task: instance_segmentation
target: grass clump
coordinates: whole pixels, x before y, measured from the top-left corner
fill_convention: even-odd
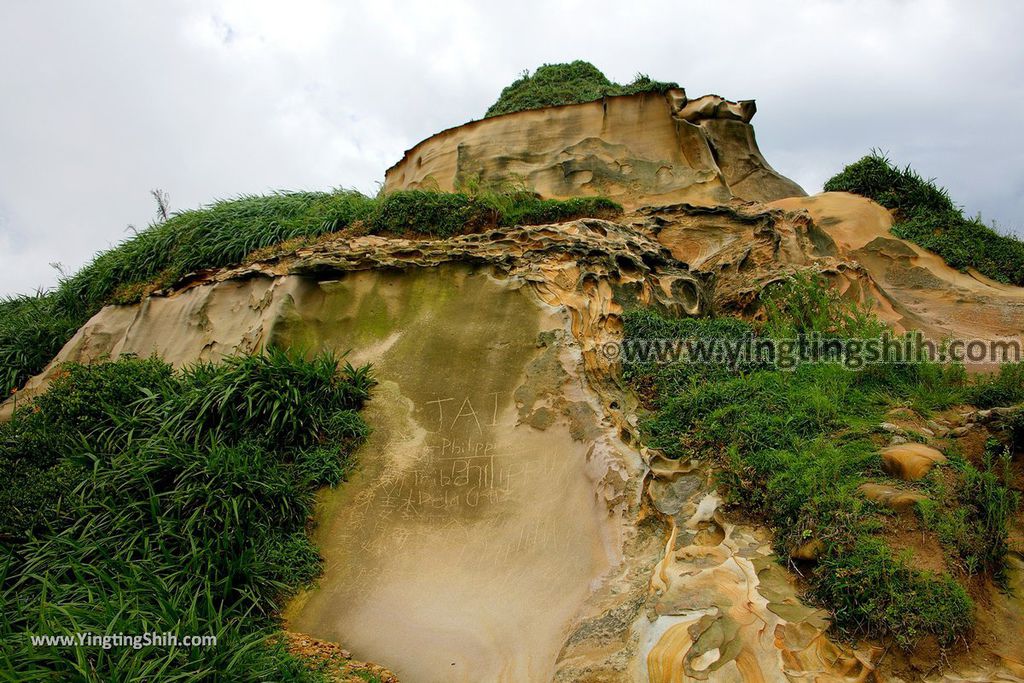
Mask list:
[[[82,314],[77,310],[68,310],[60,305],[53,294],[38,293],[33,295],[12,297],[0,300],[0,400],[5,399],[12,389],[23,386],[26,381],[45,366],[84,322]]]
[[[970,267],[999,282],[1024,286],[1024,242],[1014,237],[1001,235],[977,218],[967,218],[944,189],[936,185],[934,181],[922,177],[909,167],[900,169],[881,153],[873,152],[860,160],[847,166],[824,184],[825,191],[847,191],[868,197],[892,210],[896,219],[892,232],[940,255],[953,267],[964,270]]]
[[[133,304],[156,289],[172,285],[193,272],[241,264],[249,255],[272,254],[281,243],[303,244],[361,222],[376,234],[446,237],[493,225],[537,224],[586,217],[611,217],[622,212],[621,206],[601,196],[548,201],[520,188],[484,189],[478,185],[456,193],[415,190],[395,192],[372,199],[350,189],[331,192],[285,192],[220,201],[203,208],[173,214],[96,257],[80,271],[62,279],[54,291],[0,300],[0,397],[5,397],[42,369],[81,326],[105,304]]]
[[[677,83],[655,81],[639,73],[631,83],[623,85],[611,81],[591,63],[581,60],[577,60],[570,63],[546,64],[540,67],[531,75],[527,71],[503,90],[498,99],[486,112],[485,117],[544,107],[589,102],[608,96],[623,95],[645,92],[664,92],[669,89],[679,87]]]
[[[55,290],[30,296],[12,297],[0,303],[0,391],[5,395],[42,369],[80,327],[106,303],[134,303],[155,288],[170,285],[192,271],[239,264],[249,252],[300,236],[311,237],[342,228],[365,215],[373,207],[373,200],[353,191],[280,193],[264,196],[248,196],[215,203],[201,209],[180,212],[139,232],[114,248],[101,253],[74,275],[62,278]]]
[[[416,234],[443,237],[494,226],[529,225],[559,222],[584,217],[613,217],[622,213],[621,206],[609,199],[602,197],[578,197],[565,200],[541,199],[535,193],[523,190],[500,192],[469,190],[447,193],[425,190],[403,190],[383,195],[377,202],[375,210],[365,221],[372,234]]]
[[[286,598],[319,575],[321,559],[306,533],[317,486],[335,484],[344,476],[351,452],[368,432],[358,413],[373,382],[366,368],[341,367],[329,354],[307,360],[277,349],[260,356],[231,358],[218,365],[200,364],[177,373],[160,360],[128,358],[92,366],[71,365],[33,405],[20,408],[12,421],[0,426],[0,465],[4,474],[0,492],[0,593],[4,617],[0,622],[0,671],[14,680],[321,680],[281,646],[277,616]],[[32,647],[29,635],[72,635],[78,632],[101,634],[153,632],[217,636],[215,647]]]
[[[59,305],[66,308],[92,310],[108,301],[117,289],[157,280],[167,285],[190,272],[239,264],[249,252],[298,237],[313,237],[340,229],[365,216],[373,207],[373,200],[355,191],[342,190],[334,192],[283,192],[262,196],[247,196],[214,203],[202,208],[173,214],[166,220],[138,233],[115,248],[100,254],[82,270],[62,282],[56,293]]]
[[[855,372],[842,363],[801,363],[787,371],[765,363],[647,362],[625,364],[624,376],[638,392],[649,413],[641,424],[645,442],[672,457],[701,457],[715,462],[731,499],[774,529],[776,550],[786,557],[813,539],[822,547],[819,561],[805,571],[812,595],[833,611],[838,625],[856,634],[890,637],[902,647],[911,648],[920,637],[930,635],[947,644],[964,635],[972,624],[972,601],[953,577],[916,570],[905,556],[895,553],[881,536],[885,515],[856,491],[867,479],[884,477],[874,435],[890,407],[917,402],[927,409],[962,403],[966,396],[1002,381],[998,377],[968,381],[961,367],[932,364],[872,364]],[[831,339],[866,339],[886,333],[886,328],[864,309],[845,302],[818,277],[798,275],[762,294],[766,319],[757,325],[734,319],[673,319],[643,308],[624,314],[626,341],[711,338],[791,340],[805,334]],[[1007,536],[1006,522],[1013,496],[991,471],[968,468],[956,494],[971,530],[988,538],[976,569],[998,573]]]
[[[861,535],[841,553],[833,553],[823,559],[817,571],[826,579],[817,581],[814,589],[816,597],[831,606],[838,622],[892,635],[897,644],[906,649],[912,647],[919,637],[931,634],[948,640],[969,630],[972,625],[972,602],[964,588],[948,576],[937,576],[912,570],[903,558],[895,556],[883,540]]]
[[[997,406],[1008,406],[1024,402],[1024,362],[1019,363],[1009,363],[1001,365],[998,371],[989,381],[976,385],[969,390],[967,398],[968,402],[980,408],[989,408]]]
[[[1005,559],[1009,550],[1008,541],[1010,520],[1020,506],[1020,493],[1012,490],[1011,451],[993,440],[987,444],[981,468],[959,459],[954,460],[953,486],[938,481],[935,487],[935,500],[929,499],[919,504],[919,512],[926,525],[937,533],[941,543],[950,553],[956,564],[969,574],[990,573],[1000,584],[1005,582]]]

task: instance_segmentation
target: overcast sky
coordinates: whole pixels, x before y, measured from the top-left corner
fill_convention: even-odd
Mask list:
[[[757,99],[758,113],[754,121],[761,149],[774,167],[814,193],[836,171],[876,146],[949,187],[954,198],[1007,231],[1024,228],[1024,40],[1024,3],[1013,0],[968,2],[763,0],[739,2],[673,0],[665,3],[576,1],[366,2],[215,0],[207,2],[0,1],[0,293],[26,292],[55,283],[54,261],[72,271],[127,236],[127,226],[145,227],[155,215],[151,187],[169,192],[172,209],[187,209],[220,198],[279,189],[354,187],[370,194],[403,151],[434,132],[479,117],[519,72],[546,63],[587,59],[616,81],[630,81],[636,72],[681,83],[692,97],[714,92],[731,99]]]

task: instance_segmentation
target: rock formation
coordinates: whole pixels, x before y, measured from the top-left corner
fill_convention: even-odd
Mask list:
[[[108,306],[87,323],[21,395],[38,393],[65,361],[88,362],[124,353],[159,354],[175,364],[257,350],[270,342],[311,350],[330,348],[376,365],[379,382],[368,418],[375,431],[359,455],[360,469],[351,482],[322,494],[317,538],[327,562],[320,586],[297,599],[288,610],[289,629],[345,645],[357,659],[379,662],[404,680],[493,681],[859,681],[877,679],[880,650],[836,642],[827,635],[828,613],[801,603],[794,578],[774,556],[768,531],[725,513],[707,464],[667,460],[640,443],[633,396],[620,385],[614,353],[624,308],[644,304],[691,316],[712,311],[750,313],[758,292],[768,283],[806,267],[825,274],[847,295],[872,304],[896,328],[997,339],[1024,329],[1024,291],[953,270],[932,254],[888,234],[889,212],[868,200],[844,193],[808,197],[762,159],[749,122],[755,106],[710,96],[691,101],[677,90],[497,116],[439,133],[416,146],[388,171],[386,190],[432,186],[450,190],[470,175],[487,181],[519,178],[548,198],[607,193],[633,209],[617,221],[585,219],[555,225],[498,228],[439,241],[339,233],[290,253],[204,275],[131,306]],[[1020,680],[1024,666],[1013,645],[961,661],[932,680]],[[1019,599],[1007,597],[991,608],[1017,643],[1024,642]],[[874,499],[892,500],[895,490],[864,492]],[[1019,562],[1010,569],[1012,584],[1024,577]]]
[[[610,97],[594,102],[518,112],[480,120],[438,133],[408,150],[401,161],[387,171],[385,191],[433,186],[449,192],[470,178],[489,182],[519,179],[546,197],[559,198],[599,194],[612,197],[626,206],[683,202],[718,205],[734,197],[761,202],[806,195],[798,185],[774,171],[759,151],[750,121],[755,111],[754,101],[730,102],[714,94],[689,101],[682,89],[670,89],[666,94],[648,93]]]
[[[948,460],[941,452],[934,448],[920,443],[909,443],[905,444],[894,445],[882,450],[881,454],[883,467],[887,473],[897,478],[910,481],[919,480],[928,474],[935,465],[944,463]]]

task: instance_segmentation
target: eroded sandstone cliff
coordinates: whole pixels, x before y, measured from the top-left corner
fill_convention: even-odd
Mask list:
[[[811,197],[771,169],[759,153],[749,123],[754,105],[672,91],[498,116],[440,133],[412,149],[388,174],[387,190],[434,185],[451,190],[463,176],[502,181],[517,176],[548,197],[605,192],[636,208],[616,221],[585,219],[554,225],[500,228],[439,240],[337,233],[288,253],[197,277],[131,306],[107,306],[84,326],[46,370],[28,383],[19,401],[41,390],[66,361],[88,362],[125,353],[158,354],[178,365],[280,344],[313,352],[327,347],[375,364],[380,382],[368,418],[375,432],[359,454],[360,470],[344,487],[322,493],[316,536],[327,562],[320,586],[294,601],[287,613],[290,629],[344,644],[359,658],[381,662],[405,680],[719,681],[878,680],[881,649],[831,640],[828,613],[801,602],[795,578],[775,559],[767,530],[725,512],[707,463],[667,459],[643,446],[637,427],[636,400],[620,383],[617,359],[606,351],[621,338],[623,310],[645,304],[680,314],[756,313],[756,295],[768,284],[802,268],[820,272],[899,329],[920,329],[929,335],[1001,338],[1024,329],[1024,291],[951,269],[939,258],[889,234],[889,212],[868,200],[839,192]],[[999,597],[988,606],[1005,639],[963,656],[929,678],[948,681],[1021,680],[1024,669],[1016,644],[1024,641],[1019,598]],[[1011,584],[1022,581],[1020,562],[1011,565]]]

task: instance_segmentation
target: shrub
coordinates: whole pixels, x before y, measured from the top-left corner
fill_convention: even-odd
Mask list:
[[[778,339],[792,339],[813,333],[846,338],[869,338],[878,336],[885,330],[884,326],[873,314],[868,306],[858,305],[844,299],[835,289],[831,288],[824,276],[810,272],[798,272],[785,280],[769,285],[762,294],[761,298],[766,318],[763,332],[768,336]]]
[[[176,374],[160,361],[127,358],[93,366],[73,366],[34,403],[0,428],[0,443],[7,467],[0,489],[0,520],[8,528],[21,522],[21,528],[0,538],[0,595],[4,616],[0,623],[0,671],[14,680],[321,680],[281,646],[277,618],[286,598],[319,575],[321,560],[306,532],[317,486],[336,484],[345,473],[350,452],[368,433],[358,413],[373,382],[366,368],[340,367],[336,359],[322,355],[307,360],[280,350],[263,355],[198,365]],[[215,648],[51,648],[30,646],[28,635],[72,635],[76,633],[139,633],[148,631],[217,636]],[[48,495],[51,514],[39,520],[6,514],[31,508]],[[51,457],[38,462],[20,456],[46,443]],[[54,430],[68,438],[49,438]],[[21,486],[27,476],[35,487]]]
[[[998,372],[993,375],[979,379],[968,392],[967,399],[973,404],[980,408],[989,408],[999,406],[1010,406],[1024,402],[1024,362],[1000,364]]]
[[[70,364],[52,381],[50,389],[29,406],[20,407],[9,422],[0,424],[0,476],[5,483],[0,492],[0,536],[13,539],[23,538],[41,524],[52,522],[64,499],[80,482],[85,472],[81,464],[68,459],[98,434],[116,429],[122,433],[136,402],[151,393],[161,391],[172,375],[169,367],[160,360],[125,357],[122,361],[89,366]]]
[[[331,353],[323,353],[310,360],[299,359],[287,351],[272,347],[260,355],[227,357],[221,364],[198,363],[184,370],[181,376],[181,388],[166,405],[165,427],[177,437],[189,441],[202,437],[236,441],[264,434],[273,434],[278,443],[304,447],[327,438],[341,436],[332,432],[338,414],[344,412],[346,418],[369,397],[369,386],[355,386],[350,380],[357,370],[347,365],[339,375],[338,361]]]
[[[999,445],[991,442],[986,449],[983,465],[980,470],[969,463],[959,462],[958,484],[954,490],[941,489],[944,499],[938,504],[922,507],[921,512],[925,523],[936,531],[943,545],[954,553],[958,562],[969,573],[989,572],[1000,582],[1005,582],[1005,557],[1008,551],[1009,522],[1020,506],[1020,494],[1012,489],[1012,478],[1010,470],[1010,451],[1001,451]]]
[[[427,190],[404,190],[382,195],[367,222],[371,232],[401,235],[409,233],[442,237],[493,226],[530,225],[561,222],[584,217],[609,218],[622,213],[622,207],[609,199],[601,197],[581,197],[564,200],[542,200],[534,193],[522,190],[501,192],[474,190],[446,193]]]
[[[35,295],[6,298],[0,302],[0,399],[5,398],[12,388],[23,386],[29,377],[41,370],[56,354],[67,340],[71,338],[82,322],[81,316],[59,309],[52,295],[40,293]]]
[[[972,602],[964,588],[947,576],[939,576],[911,569],[904,560],[893,556],[891,549],[882,540],[862,536],[851,547],[827,555],[815,569],[815,595],[831,607],[838,621],[866,634],[889,634],[903,648],[909,648],[922,636],[931,634],[947,645],[963,635],[972,625]]]
[[[506,225],[533,225],[562,222],[584,217],[610,218],[622,214],[622,207],[610,199],[602,197],[576,197],[563,200],[541,200],[535,197],[529,200],[517,202],[502,214],[502,223]]]
[[[901,170],[878,152],[873,153],[848,166],[824,184],[825,191],[846,191],[866,196],[893,210],[896,220],[892,232],[940,255],[953,267],[964,270],[971,266],[992,279],[1009,284],[1024,285],[1024,243],[1013,237],[1000,235],[977,218],[968,219],[950,198],[946,190],[936,185],[934,181],[923,178],[908,166]]]
[[[476,203],[468,195],[461,193],[444,193],[426,190],[406,190],[385,194],[380,198],[375,210],[367,221],[370,231],[375,234],[384,233],[400,235],[411,233],[448,237],[462,231],[468,226],[472,228],[479,227],[489,222],[496,223],[496,216],[489,216],[487,208]]]
[[[827,181],[824,186],[825,191],[833,192],[844,191],[868,197],[893,210],[901,217],[908,218],[922,212],[941,214],[958,210],[945,189],[936,185],[933,181],[923,178],[908,166],[901,170],[880,152],[873,152],[847,167]]]
[[[644,92],[664,92],[669,89],[678,87],[677,83],[653,81],[646,75],[638,74],[630,84],[622,85],[610,81],[602,72],[589,62],[577,60],[570,63],[546,64],[540,67],[531,75],[525,72],[515,81],[504,89],[495,103],[486,112],[486,117],[544,107],[587,102],[597,100],[607,96],[632,94]]]

